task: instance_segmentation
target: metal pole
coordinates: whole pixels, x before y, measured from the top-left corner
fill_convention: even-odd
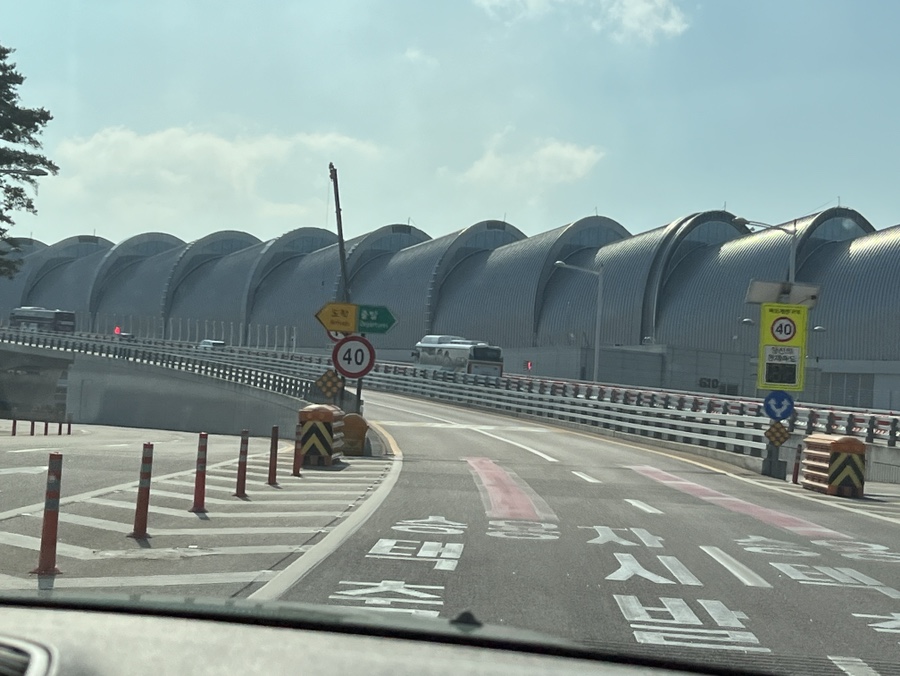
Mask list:
[[[600,270],[597,274],[598,285],[597,286],[597,301],[595,327],[594,346],[593,381],[598,383],[600,346],[600,337],[603,287],[603,267],[601,266]]]
[[[341,300],[344,302],[349,302],[349,291],[346,264],[346,253],[343,233],[338,181],[337,171],[333,163],[329,163],[329,167],[330,177],[333,183],[336,215],[336,224],[338,239],[341,281]]]
[[[792,287],[795,283],[796,267],[797,241],[797,231],[796,218],[793,222],[791,234],[791,248],[789,266],[789,283]]]

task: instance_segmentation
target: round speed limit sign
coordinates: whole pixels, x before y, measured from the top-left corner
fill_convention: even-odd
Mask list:
[[[794,320],[788,317],[781,316],[777,318],[772,322],[771,331],[773,338],[779,342],[785,342],[789,341],[795,337],[797,330]]]
[[[339,341],[333,348],[332,357],[333,367],[344,377],[356,379],[361,378],[371,371],[375,363],[375,352],[371,343],[366,339],[360,336],[349,336]]]

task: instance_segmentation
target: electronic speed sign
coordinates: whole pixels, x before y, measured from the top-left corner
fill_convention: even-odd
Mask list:
[[[342,339],[334,347],[332,353],[332,362],[335,369],[344,377],[356,379],[361,378],[371,371],[375,363],[375,351],[371,343],[363,337],[354,335]]]
[[[757,387],[761,389],[798,391],[803,389],[807,330],[808,307],[801,305],[793,305],[774,303],[766,303],[761,305],[759,360]]]

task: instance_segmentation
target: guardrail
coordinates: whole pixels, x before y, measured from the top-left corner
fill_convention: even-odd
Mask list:
[[[762,458],[766,446],[764,432],[770,423],[763,410],[761,400],[715,397],[701,394],[516,376],[487,377],[423,368],[407,364],[379,362],[365,380],[365,388],[425,398],[536,419],[555,420],[584,427],[631,433],[665,441],[683,442]],[[314,402],[326,402],[313,383],[332,363],[326,356],[238,348],[204,351],[202,355],[191,345],[168,341],[120,341],[107,337],[79,336],[0,330],[0,342],[124,359],[198,374],[270,390]],[[857,437],[871,444],[896,448],[900,429],[900,417],[890,413],[798,405],[792,418],[785,422],[790,432],[809,435],[817,432]]]

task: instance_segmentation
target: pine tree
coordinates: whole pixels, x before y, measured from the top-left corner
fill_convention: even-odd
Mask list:
[[[0,44],[0,277],[11,278],[17,271],[21,263],[14,241],[7,235],[9,227],[15,224],[11,213],[23,210],[33,214],[37,213],[29,188],[36,191],[37,185],[36,177],[57,173],[58,166],[38,151],[42,148],[39,137],[45,126],[53,117],[45,108],[25,108],[20,105],[18,89],[25,79],[16,69],[16,65],[8,60],[14,51]]]

